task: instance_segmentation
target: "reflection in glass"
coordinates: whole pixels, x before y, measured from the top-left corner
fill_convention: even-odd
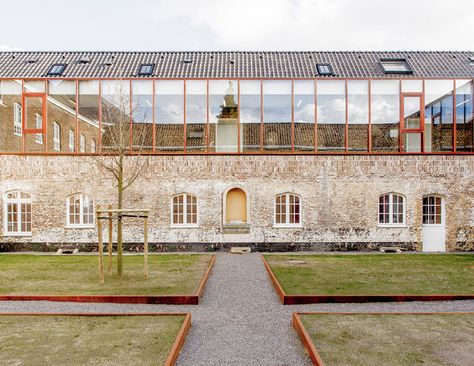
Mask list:
[[[404,129],[421,129],[421,120],[420,101],[420,97],[416,96],[406,96],[403,98],[404,120]]]
[[[318,151],[345,151],[345,127],[346,123],[345,118],[345,82],[342,80],[317,80],[317,120]]]
[[[153,81],[147,80],[134,80],[132,83],[132,149],[137,152],[144,151],[152,151],[153,147]]]
[[[425,80],[425,107],[424,116],[425,120],[424,131],[425,152],[453,151],[453,145],[453,80]]]
[[[421,152],[421,133],[403,133],[403,142],[402,146],[403,148],[403,152]]]
[[[292,144],[291,138],[292,120],[292,90],[291,81],[263,81],[264,131],[264,149],[274,151],[286,151],[291,150]]]
[[[399,151],[399,131],[400,111],[399,80],[373,80],[371,83],[371,122],[372,144],[372,151],[377,152],[394,152]]]
[[[21,152],[23,130],[22,123],[22,100],[21,80],[0,80],[0,152]]]
[[[368,146],[369,106],[368,89],[368,80],[349,80],[347,85],[348,99],[348,151],[368,151]]]
[[[402,80],[402,86],[401,84],[402,92],[403,93],[421,93],[423,90],[423,81],[421,80]]]
[[[155,82],[155,107],[156,141],[156,151],[184,151],[184,84],[182,80],[160,80]]]
[[[48,84],[48,120],[49,122],[47,127],[48,141],[47,151],[52,152],[67,152],[68,136],[63,132],[72,129],[76,129],[76,81],[58,80],[50,80]],[[93,128],[93,131],[97,137],[97,128]],[[56,142],[56,149],[54,145]]]
[[[260,81],[250,80],[240,80],[240,120],[242,132],[241,135],[241,141],[242,147],[241,151],[246,152],[252,152],[259,151],[261,143],[260,141],[261,121],[261,88]]]
[[[456,80],[456,151],[465,152],[474,152],[474,86],[472,80]]]
[[[102,81],[101,109],[102,113],[101,123],[102,129],[102,151],[120,152],[129,151],[130,147],[130,123],[131,119],[130,112],[130,82],[122,80],[115,80],[111,81]],[[82,145],[80,150],[86,151],[90,149],[90,141],[87,141],[84,147]]]
[[[25,123],[26,129],[31,130],[42,130],[46,123],[46,120],[43,115],[43,97],[37,97],[29,96],[24,99],[25,103],[24,107],[25,119]],[[44,133],[40,132],[30,133],[26,133],[23,130],[25,138],[25,152],[45,152],[44,137]]]
[[[81,134],[85,135],[89,141],[89,145],[95,145],[99,134],[99,81],[95,80],[91,80],[87,81],[79,81],[78,90],[79,97],[78,114],[79,132],[78,130],[77,137]],[[75,138],[76,134],[74,132],[76,127],[72,127],[68,130],[73,132],[74,136],[68,137],[68,144],[63,146],[68,146],[68,150],[72,147],[74,151],[75,140],[72,146],[70,145],[70,139]]]
[[[187,152],[205,151],[207,143],[206,139],[207,131],[207,82],[204,80],[188,80],[186,83],[186,148]]]
[[[210,112],[209,139],[210,151],[221,152],[238,152],[238,94],[237,81],[225,80],[213,80],[209,82],[209,106]]]
[[[314,81],[296,80],[294,84],[294,147],[295,151],[314,151],[315,145],[315,109],[314,86]]]

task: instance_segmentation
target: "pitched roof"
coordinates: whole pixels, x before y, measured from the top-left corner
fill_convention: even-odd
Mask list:
[[[316,63],[330,63],[335,74],[324,78],[342,77],[353,78],[376,78],[393,77],[393,75],[385,74],[379,59],[406,59],[413,70],[413,74],[396,76],[404,78],[417,78],[445,77],[468,78],[474,77],[474,51],[433,52],[429,51],[415,52],[311,52],[235,51],[217,52],[99,52],[0,52],[0,78],[38,78],[47,77],[47,73],[52,64],[63,63],[68,64],[61,77],[80,78],[147,78],[151,76],[138,76],[138,70],[141,63],[152,63],[156,65],[151,77],[162,78],[313,78],[319,76],[316,69]]]

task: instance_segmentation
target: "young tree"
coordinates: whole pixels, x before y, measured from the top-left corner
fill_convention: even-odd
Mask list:
[[[140,99],[135,99],[131,104],[130,97],[130,82],[123,80],[102,82],[101,123],[101,131],[102,139],[101,148],[98,155],[92,155],[93,162],[108,171],[113,178],[116,191],[116,209],[124,209],[124,193],[138,178],[148,163],[148,156],[142,153],[152,145],[152,124],[146,116],[147,111],[140,107]],[[117,225],[117,271],[118,277],[122,277],[123,271],[123,215],[118,212]]]

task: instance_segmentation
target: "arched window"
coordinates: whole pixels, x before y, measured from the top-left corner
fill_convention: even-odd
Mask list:
[[[405,199],[402,195],[394,193],[390,193],[379,196],[379,224],[383,226],[384,225],[388,225],[401,226],[405,225]]]
[[[275,226],[301,226],[302,223],[301,218],[301,200],[300,196],[295,194],[289,193],[285,193],[275,196],[275,215],[274,220]]]
[[[16,190],[5,193],[4,208],[4,225],[5,235],[31,235],[31,221],[32,215],[31,204],[32,202],[31,195],[28,193]]]
[[[78,193],[79,194],[74,194],[68,197],[67,202],[67,225],[73,227],[92,227],[94,224],[94,204],[92,199],[85,195]]]
[[[198,226],[197,201],[197,197],[193,195],[184,193],[183,194],[179,194],[172,197],[171,224],[173,226]]]

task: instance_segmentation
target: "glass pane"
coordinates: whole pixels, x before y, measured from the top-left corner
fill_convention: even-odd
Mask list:
[[[155,82],[155,100],[156,146],[156,151],[164,151],[177,152],[184,151],[184,82],[180,80],[164,80]]]
[[[207,82],[203,80],[199,80],[197,81],[186,81],[186,146],[187,152],[201,152],[206,151],[207,145],[206,137],[207,135]]]
[[[317,80],[317,125],[318,147],[318,151],[345,151],[345,127],[346,123],[345,110],[345,82],[342,80],[332,81],[334,80],[325,80],[321,81]]]
[[[456,150],[462,152],[474,152],[474,87],[472,80],[456,80]]]
[[[242,130],[241,139],[242,148],[241,151],[246,152],[252,152],[259,151],[261,142],[260,140],[261,136],[261,90],[260,81],[246,81],[242,80],[240,83],[240,121]]]
[[[399,151],[399,129],[400,113],[399,80],[375,80],[371,82],[371,122],[372,144],[372,151],[379,152],[395,152]]]
[[[76,127],[76,85],[75,81],[55,80],[51,80],[48,84],[48,91],[49,95],[47,104],[48,110],[48,121],[55,121],[52,123],[48,123],[48,142],[47,151],[56,153],[68,151],[68,135],[62,132],[77,128]],[[57,133],[59,132],[58,136],[55,135],[55,128]],[[58,141],[54,139],[58,137]],[[93,130],[97,133],[96,129]]]
[[[153,81],[145,80],[141,80],[137,81],[132,81],[132,150],[137,152],[152,151],[153,147]]]
[[[347,85],[348,99],[348,151],[368,151],[368,132],[369,112],[368,81],[364,80],[349,80]]]
[[[90,143],[85,145],[90,145],[90,151],[95,146],[97,146],[97,141],[99,134],[99,81],[92,80],[90,81],[79,81],[78,90],[79,95],[78,114],[79,134],[83,134]],[[68,151],[74,151],[75,139],[75,128],[71,127],[68,134]]]
[[[292,146],[291,136],[292,122],[292,101],[291,92],[292,90],[291,81],[263,81],[264,131],[264,149],[268,151],[286,151],[291,150]]]
[[[101,122],[102,126],[102,150],[114,152],[123,151],[129,151],[130,147],[130,124],[131,120],[130,111],[130,81],[125,81],[102,81],[102,95],[101,104],[102,118]],[[87,151],[90,146],[86,143],[83,150]]]
[[[22,101],[21,80],[0,80],[0,152],[20,152],[22,144]]]
[[[43,98],[39,97],[25,97],[26,124],[26,129],[32,130],[39,129],[43,129]],[[26,133],[25,136],[25,152],[45,152],[44,139],[44,133]]]
[[[412,92],[421,93],[423,90],[423,84],[422,80],[402,80],[402,92]]]
[[[295,151],[314,151],[315,145],[315,108],[314,85],[314,81],[297,81],[294,81],[294,147]]]
[[[403,136],[403,152],[421,152],[421,133],[404,133]]]
[[[421,120],[420,103],[420,97],[414,96],[404,96],[404,129],[417,129],[421,128],[421,123],[420,118]]]
[[[425,149],[426,152],[453,151],[453,88],[454,84],[452,80],[425,80],[425,114],[424,112],[425,123],[424,129]]]
[[[238,98],[237,81],[227,80],[216,80],[209,82],[209,107],[210,111],[209,142],[209,147],[210,151],[219,152],[238,152]]]
[[[38,80],[26,81],[25,79],[24,86],[24,91],[27,93],[45,93],[45,81],[43,80]]]

